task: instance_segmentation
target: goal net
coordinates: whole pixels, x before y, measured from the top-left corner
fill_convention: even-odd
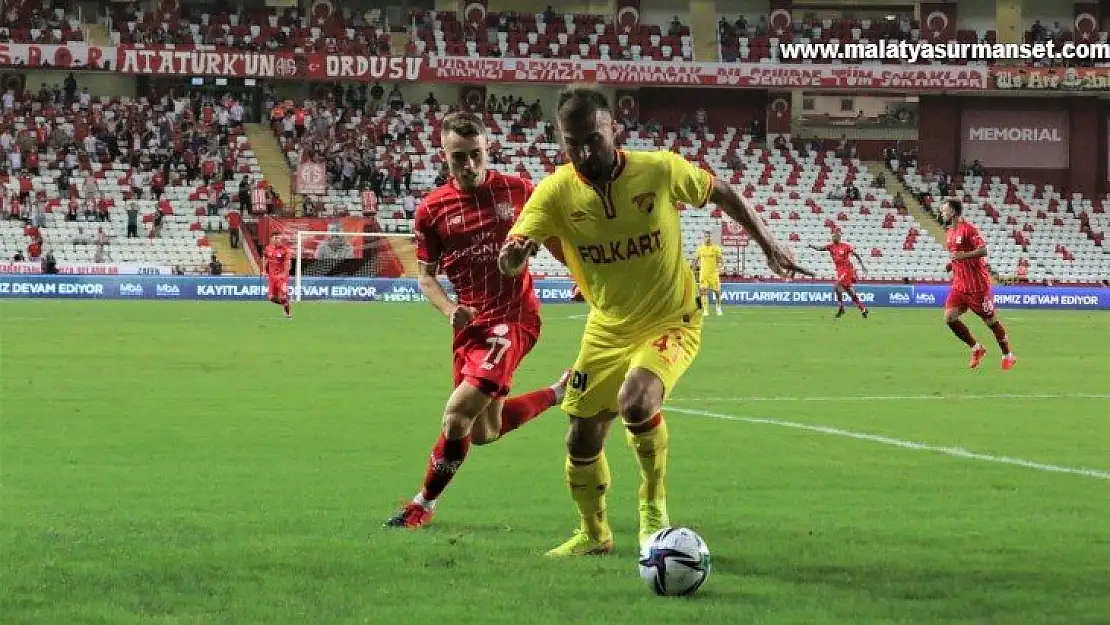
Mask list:
[[[351,232],[335,229],[327,231],[299,230],[294,232],[294,259],[293,266],[295,299],[299,301],[307,278],[416,278],[418,270],[414,235],[407,233]]]

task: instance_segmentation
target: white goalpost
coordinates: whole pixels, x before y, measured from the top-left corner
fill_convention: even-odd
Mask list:
[[[415,247],[415,238],[412,233],[321,231],[300,230],[295,232],[295,254],[293,271],[294,283],[294,300],[300,302],[305,278],[414,278],[417,274]]]

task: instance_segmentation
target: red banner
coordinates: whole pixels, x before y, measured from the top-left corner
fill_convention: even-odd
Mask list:
[[[988,87],[989,70],[985,67],[957,66],[916,66],[782,65],[731,63],[689,63],[658,61],[602,61],[567,59],[517,59],[450,57],[432,57],[419,73],[421,80],[436,82],[529,82],[550,83],[583,82],[630,86],[682,86],[686,85],[752,87],[922,90],[945,89],[983,90]]]
[[[377,213],[378,207],[377,197],[373,190],[363,190],[360,194],[363,215],[373,215]]]
[[[304,195],[325,195],[328,191],[328,179],[327,175],[326,164],[322,163],[308,162],[303,162],[298,165],[295,180],[295,188],[297,193]]]
[[[81,41],[62,45],[49,45],[4,43],[0,44],[0,66],[20,66],[29,68],[92,69],[114,70],[116,65],[116,48],[109,46],[91,46]]]
[[[422,58],[390,57],[370,57],[358,55],[308,55],[307,73],[310,77],[331,79],[340,78],[375,82],[383,80],[416,82],[425,80],[424,73],[427,61]]]
[[[253,213],[267,213],[267,194],[265,189],[256,188],[251,191],[251,209]]]
[[[917,90],[951,89],[972,90],[984,90],[988,88],[989,70],[984,66],[905,66],[795,65],[743,64],[711,64],[716,66],[716,84],[722,86],[808,88],[831,88]]]
[[[983,66],[926,66],[776,65],[753,63],[693,63],[662,61],[608,61],[573,59],[540,59],[453,57],[410,58],[312,54],[300,55],[289,52],[257,53],[222,48],[216,49],[118,46],[117,71],[130,74],[198,76],[208,75],[292,79],[457,83],[557,83],[587,82],[621,86],[703,86],[803,88],[923,90],[944,89],[987,90],[990,72]]]
[[[290,52],[258,53],[241,51],[227,48],[179,48],[160,46],[139,47],[133,46],[118,46],[117,51],[117,68],[121,73],[147,75],[216,76],[271,78],[286,78],[290,79],[314,76],[312,69],[321,62],[322,55],[309,55],[318,58],[315,64],[308,61],[308,57]]]
[[[601,61],[595,60],[450,57],[372,57],[357,55],[298,54],[291,52],[248,52],[223,47],[98,46],[77,43],[64,45],[0,44],[0,66],[70,68],[95,67],[132,75],[246,77],[316,81],[351,80],[367,82],[432,82],[462,84],[594,82],[618,87],[667,86],[710,86],[769,89],[853,89],[911,91],[1019,89],[1110,90],[1110,68],[988,68],[984,66],[799,65],[752,63],[696,63],[661,61]],[[1087,28],[1091,19],[1082,16],[1082,27]]]
[[[1110,91],[1110,67],[1078,68],[1073,67],[1061,68],[1009,68],[991,68],[991,87],[998,90],[1069,91]]]
[[[746,230],[738,223],[728,218],[721,220],[721,245],[725,247],[748,247],[750,240],[750,236]]]

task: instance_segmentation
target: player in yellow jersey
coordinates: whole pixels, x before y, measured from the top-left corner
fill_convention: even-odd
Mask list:
[[[513,276],[526,269],[527,260],[544,244],[560,250],[590,309],[580,349],[562,406],[570,418],[565,475],[580,516],[580,526],[571,539],[547,553],[555,557],[608,553],[614,544],[606,510],[606,493],[611,479],[603,445],[614,417],[620,415],[641,469],[639,534],[642,542],[655,531],[669,525],[665,496],[668,432],[660,408],[699,350],[703,310],[694,276],[683,250],[678,202],[701,207],[713,202],[745,227],[767,255],[769,267],[784,277],[807,272],[796,265],[790,252],[777,244],[755,212],[726,184],[672,152],[619,151],[615,146],[616,128],[608,101],[598,89],[572,86],[561,93],[558,106],[558,123],[564,149],[571,163],[559,168],[537,186],[502,248],[499,259],[500,271]]]
[[[715,301],[717,315],[722,315],[720,268],[723,257],[723,252],[720,246],[715,244],[710,233],[706,231],[703,243],[698,246],[695,253],[695,261],[698,269],[699,289],[703,301],[709,304],[709,296],[711,293]]]

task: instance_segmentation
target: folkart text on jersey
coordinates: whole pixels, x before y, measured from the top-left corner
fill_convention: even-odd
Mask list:
[[[661,230],[656,229],[648,233],[608,242],[607,244],[591,244],[578,246],[578,252],[584,262],[588,261],[597,264],[611,264],[630,260],[649,255],[662,250]]]

